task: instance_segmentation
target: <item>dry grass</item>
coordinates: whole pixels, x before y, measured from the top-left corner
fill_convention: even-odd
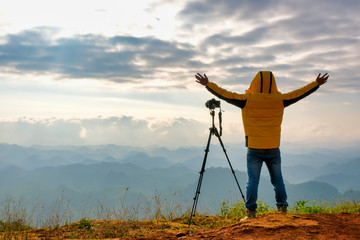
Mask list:
[[[221,204],[218,215],[197,215],[192,218],[191,228],[189,228],[189,217],[190,211],[183,206],[167,199],[160,194],[156,194],[152,199],[147,206],[144,207],[139,203],[129,206],[122,204],[119,209],[113,208],[108,208],[101,204],[96,207],[97,215],[94,219],[99,220],[88,220],[89,218],[82,218],[81,220],[71,223],[72,216],[66,204],[60,199],[46,208],[41,204],[35,203],[34,207],[29,210],[24,206],[22,198],[17,199],[8,197],[1,203],[0,210],[0,240],[27,240],[34,239],[38,240],[67,239],[110,239],[117,238],[132,239],[136,238],[153,239],[168,239],[169,237],[186,236],[189,232],[194,233],[203,230],[207,230],[227,226],[238,223],[244,215],[245,209],[242,201],[232,204],[225,202]],[[345,201],[340,204],[330,204],[326,202],[311,203],[306,201],[300,201],[288,210],[291,214],[326,213],[353,213],[358,214],[360,211],[360,205],[356,202]],[[275,209],[270,208],[267,204],[259,202],[259,215],[274,213]],[[51,213],[41,220],[35,221],[35,217],[40,217],[44,212]],[[139,219],[139,211],[145,211],[146,219]]]
[[[59,227],[54,227],[35,229],[20,231],[12,231],[0,232],[0,240],[4,240],[15,239],[19,240],[32,239],[36,240],[71,239],[98,239],[127,238],[132,239],[136,238],[155,239],[165,239],[171,236],[175,237],[185,235],[190,232],[194,233],[199,231],[233,224],[239,221],[237,218],[230,219],[220,216],[210,216],[198,215],[193,218],[193,222],[190,229],[188,225],[188,217],[184,217],[176,218],[172,220],[158,219],[142,221],[103,220],[91,220],[83,219],[78,222]]]

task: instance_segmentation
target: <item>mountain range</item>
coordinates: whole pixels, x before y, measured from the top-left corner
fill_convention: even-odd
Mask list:
[[[90,212],[95,206],[110,209],[122,206],[153,206],[159,203],[159,197],[164,202],[162,207],[181,206],[185,212],[191,208],[199,176],[199,172],[204,158],[204,150],[200,148],[180,148],[176,149],[156,148],[142,148],[112,145],[90,146],[65,146],[49,147],[39,146],[25,147],[16,145],[0,144],[0,201],[5,199],[9,196],[16,198],[25,198],[29,203],[35,200],[49,204],[54,204],[60,199],[69,208],[73,211],[75,216]],[[359,201],[360,191],[360,152],[357,158],[354,152],[350,155],[338,154],[339,157],[326,151],[319,150],[315,153],[309,153],[305,154],[283,153],[283,171],[290,204],[294,205],[297,201],[306,200],[320,200],[335,201],[346,198]],[[219,211],[221,201],[235,202],[242,199],[240,193],[221,148],[215,145],[210,148],[199,198],[198,210],[213,213]],[[231,146],[227,151],[243,192],[246,190],[245,151],[243,147]],[[259,199],[274,206],[274,193],[264,164],[259,189]]]

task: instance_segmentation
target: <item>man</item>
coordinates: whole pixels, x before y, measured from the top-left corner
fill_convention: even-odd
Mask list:
[[[276,203],[278,210],[283,213],[287,213],[287,196],[281,170],[280,141],[282,117],[284,108],[300,100],[314,92],[322,85],[327,82],[329,76],[326,72],[322,77],[319,73],[316,80],[297,90],[283,94],[278,91],[276,84],[274,75],[269,71],[259,71],[252,81],[248,90],[243,94],[228,91],[209,81],[205,73],[203,77],[199,72],[195,77],[197,82],[204,86],[212,93],[221,99],[242,109],[242,116],[245,135],[245,141],[248,148],[247,153],[247,163],[248,181],[246,191],[246,219],[252,218],[256,217],[258,190],[261,168],[264,161],[269,171],[271,182],[274,187]]]

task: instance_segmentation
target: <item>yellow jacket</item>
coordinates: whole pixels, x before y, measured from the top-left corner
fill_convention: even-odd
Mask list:
[[[252,81],[248,90],[243,94],[228,91],[218,86],[213,82],[209,82],[205,87],[213,94],[229,103],[241,108],[246,141],[246,146],[250,148],[267,149],[278,148],[280,144],[281,126],[284,108],[298,101],[314,92],[319,88],[319,84],[315,81],[297,90],[283,94],[278,91],[273,73],[269,71],[262,71],[257,73]]]

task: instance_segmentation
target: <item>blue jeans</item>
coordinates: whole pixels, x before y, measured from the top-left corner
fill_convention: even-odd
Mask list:
[[[271,149],[258,149],[248,148],[247,155],[247,165],[248,179],[246,195],[246,200],[245,207],[251,210],[256,210],[257,208],[258,188],[261,169],[264,161],[269,171],[270,175],[271,182],[274,187],[276,203],[277,207],[283,207],[288,206],[287,200],[287,196],[283,179],[281,171],[281,161],[280,150],[279,148]]]

